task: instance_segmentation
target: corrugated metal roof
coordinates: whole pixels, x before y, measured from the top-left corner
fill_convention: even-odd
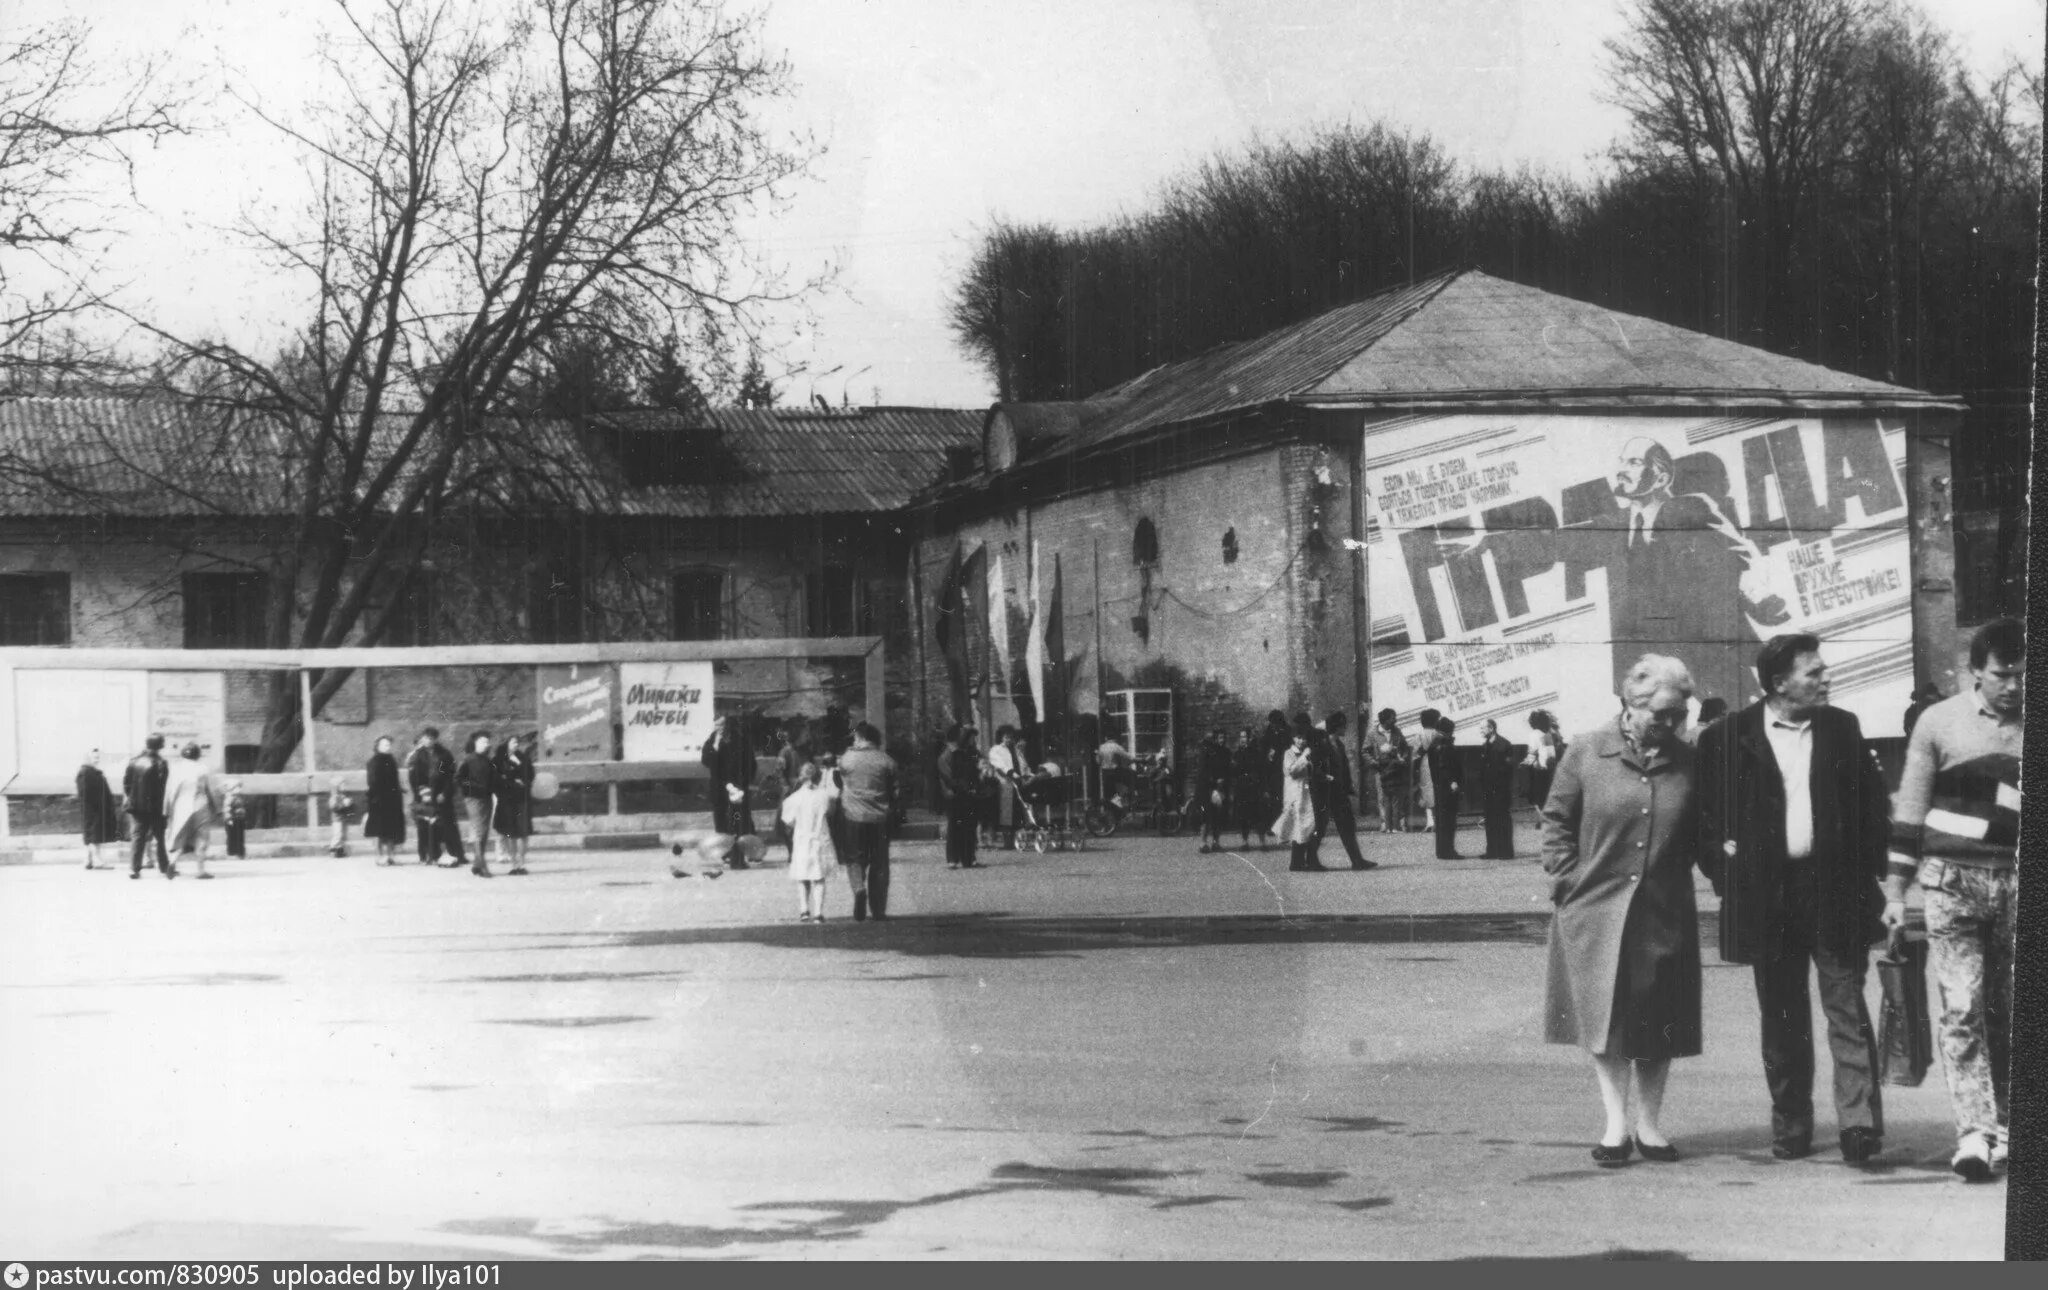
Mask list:
[[[1080,453],[1167,426],[1201,421],[1275,402],[1360,403],[1471,399],[1535,406],[1580,396],[1646,405],[1717,406],[1749,400],[1795,410],[1804,403],[1817,408],[1956,405],[1958,401],[1861,377],[1467,270],[1374,295],[1281,329],[1152,370],[1092,398],[1109,410],[1054,453]]]
[[[543,485],[590,513],[686,518],[802,515],[896,510],[945,475],[947,448],[980,445],[981,410],[887,407],[822,410],[712,409],[708,424],[661,411],[613,414],[597,420],[588,435],[563,422],[529,422],[518,437],[484,441],[506,449],[496,461],[470,456],[463,466],[499,483],[507,495],[538,496]],[[19,516],[174,516],[287,513],[296,489],[285,437],[256,424],[214,429],[203,414],[164,400],[28,398],[0,401],[0,514]],[[619,461],[601,446],[607,429],[675,438],[686,474],[700,457],[705,482],[641,486],[626,477]],[[404,421],[393,416],[380,433],[399,434]]]

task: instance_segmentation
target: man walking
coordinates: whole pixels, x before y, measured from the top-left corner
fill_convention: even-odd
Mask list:
[[[167,878],[174,878],[177,872],[169,859],[166,846],[165,788],[169,769],[161,754],[165,741],[162,735],[153,733],[146,738],[144,751],[129,764],[124,775],[125,812],[135,821],[131,855],[131,879],[138,879],[150,841],[154,838],[158,869]]]
[[[1355,792],[1351,759],[1343,739],[1348,724],[1346,714],[1340,711],[1329,714],[1325,722],[1326,769],[1329,776],[1328,793],[1329,828],[1334,829],[1349,859],[1351,868],[1360,871],[1378,868],[1377,863],[1363,858],[1356,838],[1357,824],[1352,802]]]
[[[864,720],[853,727],[852,747],[840,758],[839,769],[842,785],[840,798],[848,844],[841,857],[853,894],[853,918],[858,922],[871,915],[878,921],[886,919],[890,883],[889,828],[899,793],[898,765],[880,748],[880,731]]]
[[[1973,635],[1969,655],[1973,689],[1929,706],[1914,725],[1893,810],[1890,864],[1882,919],[1889,928],[1903,927],[1907,887],[1917,880],[1924,893],[1930,968],[1938,986],[1941,1016],[1937,1032],[1959,1140],[1951,1168],[1968,1182],[1986,1181],[2008,1155],[2008,1090],[2012,1013],[2025,638],[2023,624],[2007,617],[1987,624]]]
[[[1721,899],[1720,952],[1724,962],[1752,964],[1762,1021],[1762,1059],[1772,1104],[1773,1156],[1798,1159],[1812,1152],[1814,1059],[1809,968],[1816,974],[1834,1071],[1833,1090],[1842,1156],[1847,1163],[1865,1164],[1882,1150],[1883,1118],[1873,1034],[1864,994],[1870,944],[1878,937],[1889,805],[1884,780],[1855,716],[1829,706],[1830,680],[1816,636],[1798,633],[1773,636],[1758,652],[1754,671],[1765,698],[1705,729],[1698,740],[1702,837],[1699,862]]]

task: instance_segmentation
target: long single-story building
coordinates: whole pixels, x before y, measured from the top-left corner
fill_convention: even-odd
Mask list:
[[[1645,651],[1677,655],[1695,672],[1700,694],[1738,706],[1754,696],[1754,645],[1773,632],[1809,630],[1825,640],[1837,704],[1856,712],[1873,735],[1896,735],[1916,681],[1958,686],[1948,451],[1963,405],[1468,271],[1377,294],[1291,326],[1152,371],[1079,403],[997,406],[984,422],[983,468],[922,497],[913,583],[923,725],[967,718],[986,724],[1132,708],[1132,690],[1170,691],[1175,743],[1185,751],[1202,729],[1253,725],[1268,711],[1396,711],[1406,729],[1429,707],[1469,728],[1490,717],[1519,739],[1530,711],[1549,708],[1570,732],[1612,714],[1617,673]]]

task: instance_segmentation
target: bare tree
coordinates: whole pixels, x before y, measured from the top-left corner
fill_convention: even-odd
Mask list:
[[[735,220],[806,163],[804,144],[772,138],[757,114],[763,100],[786,92],[787,67],[760,52],[758,18],[729,18],[713,0],[540,0],[515,10],[464,0],[339,0],[343,36],[324,49],[331,95],[303,122],[248,105],[305,152],[318,187],[305,228],[250,223],[247,235],[308,287],[307,320],[281,358],[259,355],[220,341],[182,338],[134,319],[169,347],[169,389],[231,435],[270,445],[286,465],[262,563],[268,579],[267,644],[325,648],[382,640],[449,515],[470,527],[491,507],[528,517],[588,501],[581,455],[552,428],[516,415],[535,374],[583,337],[646,346],[679,330],[751,326],[755,307],[787,295],[740,256]],[[272,686],[259,764],[280,768],[303,733],[289,677]],[[347,678],[332,670],[313,682],[317,711]]]
[[[106,72],[94,61],[89,24],[74,20],[34,27],[0,41],[0,394],[46,388],[84,363],[85,349],[69,325],[104,299],[105,287],[92,274],[92,256],[110,237],[108,179],[132,180],[134,149],[185,131],[186,93],[166,76],[161,62]]]

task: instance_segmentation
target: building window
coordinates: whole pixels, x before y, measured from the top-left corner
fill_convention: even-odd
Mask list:
[[[1223,562],[1227,564],[1235,563],[1239,555],[1239,548],[1237,536],[1233,527],[1227,529],[1222,538],[1221,546]]]
[[[267,595],[267,578],[259,573],[188,573],[183,576],[184,646],[191,649],[260,648],[266,644],[264,625]]]
[[[805,635],[812,637],[852,636],[872,634],[872,613],[851,567],[827,565],[822,571],[807,575]]]
[[[68,573],[0,574],[0,646],[66,646],[70,645],[70,579]]]
[[[1132,556],[1134,564],[1143,567],[1155,566],[1159,561],[1159,539],[1153,522],[1148,517],[1139,519],[1133,538]]]
[[[671,639],[680,641],[715,640],[723,637],[723,608],[724,574],[717,570],[690,570],[675,574],[673,582]]]
[[[528,577],[528,611],[530,640],[535,643],[573,643],[584,639],[584,608],[580,573],[566,563],[548,562],[530,570]]]

